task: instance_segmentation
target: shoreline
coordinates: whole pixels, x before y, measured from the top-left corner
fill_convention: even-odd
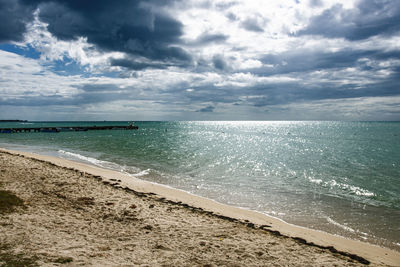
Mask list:
[[[364,258],[373,263],[378,264],[391,265],[395,266],[400,264],[400,253],[396,251],[381,247],[368,243],[357,241],[315,230],[289,224],[279,219],[257,212],[227,205],[219,203],[213,200],[191,194],[181,190],[158,184],[141,180],[123,173],[86,164],[50,156],[46,156],[27,152],[22,152],[0,148],[0,152],[4,152],[13,155],[21,156],[50,163],[60,167],[81,172],[85,174],[89,174],[103,179],[103,183],[112,185],[123,188],[127,191],[135,192],[142,194],[156,195],[157,198],[185,207],[189,207],[203,210],[223,219],[230,221],[237,221],[247,225],[251,228],[263,229],[274,234],[289,237],[301,243],[344,255],[354,259],[359,258],[359,263]],[[115,181],[121,181],[116,184]]]

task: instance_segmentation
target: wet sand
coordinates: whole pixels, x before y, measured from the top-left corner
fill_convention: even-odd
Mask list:
[[[0,265],[5,262],[19,259],[42,266],[58,266],[62,264],[69,266],[201,266],[335,266],[361,266],[369,263],[374,266],[400,265],[400,256],[398,252],[304,228],[297,227],[259,213],[228,206],[178,190],[136,179],[124,174],[62,159],[22,152],[0,150],[0,191],[14,195],[23,201],[23,206],[17,206],[6,212],[0,210]]]

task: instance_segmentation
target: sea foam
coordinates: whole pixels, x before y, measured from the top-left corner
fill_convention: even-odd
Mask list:
[[[58,150],[58,153],[62,155],[66,155],[68,159],[70,159],[74,160],[78,159],[86,163],[89,163],[100,167],[118,171],[129,174],[130,175],[136,177],[141,177],[146,175],[149,174],[150,169],[145,170],[141,170],[135,167],[129,166],[122,166],[116,163],[100,160],[95,158],[89,157],[76,153],[66,151],[62,150]]]

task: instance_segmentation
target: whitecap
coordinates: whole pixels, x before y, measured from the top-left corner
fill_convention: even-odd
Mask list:
[[[322,180],[320,179],[314,179],[310,177],[308,177],[308,179],[310,182],[318,184],[318,185],[322,183]]]

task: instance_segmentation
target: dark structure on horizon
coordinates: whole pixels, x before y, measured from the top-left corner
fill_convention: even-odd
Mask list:
[[[17,133],[38,132],[43,132],[54,133],[58,132],[77,131],[101,130],[136,130],[140,128],[131,124],[132,125],[124,126],[87,126],[89,127],[83,126],[77,126],[65,127],[67,126],[59,127],[34,127],[12,128],[0,128],[0,133]]]
[[[29,122],[26,120],[0,120],[0,122]]]

